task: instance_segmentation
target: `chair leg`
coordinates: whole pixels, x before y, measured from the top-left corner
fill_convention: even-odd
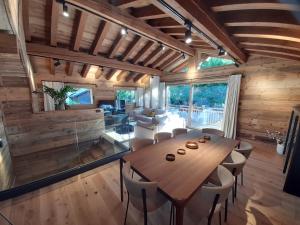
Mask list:
[[[227,222],[228,206],[228,199],[226,199],[225,202],[225,216],[224,221]]]
[[[128,196],[126,209],[124,223],[124,225],[126,225],[127,216],[128,212],[129,202],[129,194],[128,192]]]
[[[238,197],[237,196],[237,181],[238,177],[236,175],[235,180],[235,187],[234,198]]]
[[[244,185],[244,181],[243,170],[241,172],[241,185]]]
[[[219,225],[222,225],[222,218],[221,209],[219,212]]]

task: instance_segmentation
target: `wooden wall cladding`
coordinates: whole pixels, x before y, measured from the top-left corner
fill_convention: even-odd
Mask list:
[[[13,182],[13,175],[12,162],[10,153],[9,148],[6,137],[4,126],[2,118],[1,103],[0,105],[0,137],[2,140],[3,145],[0,149],[0,190],[3,190],[9,188],[11,183]]]
[[[240,98],[238,120],[238,136],[246,138],[267,141],[266,129],[274,130],[286,133],[290,114],[292,107],[300,103],[300,63],[296,61],[291,61],[280,59],[252,56],[247,63],[242,65],[238,68],[232,66],[216,69],[211,69],[199,72],[197,75],[193,75],[193,78],[206,79],[209,81],[233,74],[243,74]],[[190,79],[191,75],[185,74],[163,76],[165,77],[161,78],[167,82],[184,82],[184,79]]]

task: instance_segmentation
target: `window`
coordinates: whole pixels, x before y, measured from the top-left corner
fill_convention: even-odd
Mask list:
[[[117,100],[121,100],[125,101],[125,102],[130,104],[131,103],[135,103],[135,95],[136,90],[132,89],[118,89],[117,91],[116,89],[116,94]]]
[[[168,91],[167,97],[168,95],[167,102],[169,106],[175,105],[174,106],[184,105],[187,106],[189,105],[189,98],[190,86],[188,85],[171,85],[167,87],[167,93]]]
[[[83,87],[72,87],[76,90],[73,92],[68,92],[67,95],[66,104],[70,106],[75,105],[88,105],[93,104],[93,99],[92,90],[91,88]]]
[[[213,57],[208,57],[207,59],[203,61],[199,64],[198,69],[206,69],[210,68],[219,67],[230,65],[232,65],[236,63],[233,60],[221,58]]]

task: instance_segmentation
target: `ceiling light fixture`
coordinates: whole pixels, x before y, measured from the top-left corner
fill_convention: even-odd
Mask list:
[[[59,59],[55,59],[55,61],[54,66],[57,67],[61,65],[61,63]]]
[[[167,46],[165,46],[161,43],[160,42],[160,47],[162,51],[165,51],[166,47]]]
[[[64,0],[63,5],[63,16],[65,17],[69,17],[68,7],[65,2]]]
[[[128,34],[128,31],[126,27],[122,27],[120,33],[121,31],[121,35],[123,35],[123,36]]]
[[[224,47],[219,46],[218,49],[219,51],[218,56],[226,56],[227,54],[227,52],[222,48]]]
[[[237,67],[241,66],[239,65],[236,61],[234,65]]]
[[[188,30],[185,32],[185,42],[186,44],[190,44],[192,41],[192,34],[191,29],[192,25],[191,21],[187,20],[185,20],[185,25]]]
[[[182,56],[181,57],[182,59],[186,59],[186,56],[184,52],[182,52]]]

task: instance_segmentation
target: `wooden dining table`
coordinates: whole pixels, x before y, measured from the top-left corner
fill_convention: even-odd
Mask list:
[[[185,134],[179,135],[174,138],[149,146],[137,151],[131,152],[120,159],[120,181],[121,199],[123,202],[123,180],[122,173],[123,163],[130,161],[133,170],[144,179],[148,181],[157,182],[159,190],[175,205],[176,211],[176,225],[183,225],[184,208],[188,201],[193,195],[203,184],[217,167],[220,165],[239,143],[237,140],[229,139],[214,135],[208,135],[212,138],[204,143],[199,143],[198,140],[205,135],[207,135],[198,130],[193,130]],[[189,149],[185,147],[187,141],[198,141],[198,149]],[[166,161],[166,154],[170,154],[170,153],[175,155],[175,161]],[[178,148],[186,149],[186,155],[181,155],[177,153]]]

